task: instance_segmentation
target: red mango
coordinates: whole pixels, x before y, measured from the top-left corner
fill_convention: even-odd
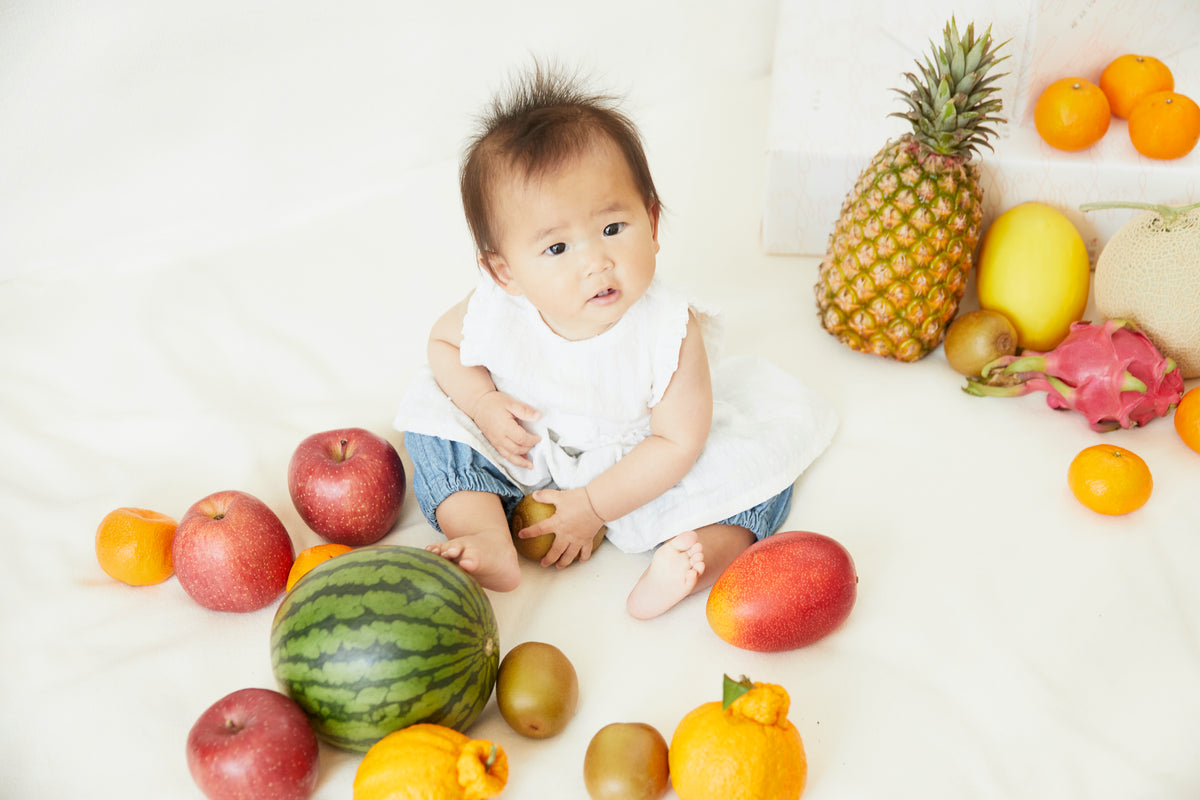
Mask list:
[[[808,531],[789,531],[778,533],[755,543],[740,554],[718,578],[710,591],[707,603],[707,617],[711,628],[723,640],[743,649],[766,652],[795,649],[815,642],[839,627],[849,615],[856,600],[858,579],[852,557],[842,545],[830,537]]]

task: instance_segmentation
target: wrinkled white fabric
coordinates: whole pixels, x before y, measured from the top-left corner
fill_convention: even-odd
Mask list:
[[[502,459],[473,422],[439,389],[429,369],[422,370],[405,397],[395,419],[396,428],[464,442],[480,452],[527,492],[548,486],[565,489],[583,487],[615,464],[650,434],[651,412],[663,396],[675,372],[690,313],[697,316],[713,366],[714,412],[710,435],[693,468],[674,488],[622,517],[608,522],[608,539],[625,552],[643,552],[681,532],[724,519],[764,501],[790,485],[828,445],[837,426],[835,414],[820,396],[764,359],[743,357],[719,362],[721,332],[718,313],[697,304],[658,279],[614,327],[587,340],[569,341],[553,332],[526,298],[510,296],[484,276],[472,294],[464,320],[461,356],[464,365],[487,367],[498,389],[540,410],[542,417],[524,425],[542,438],[528,455],[533,467],[523,468]]]

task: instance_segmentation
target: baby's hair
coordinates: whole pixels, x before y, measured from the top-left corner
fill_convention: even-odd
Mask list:
[[[613,96],[587,93],[573,77],[535,63],[533,70],[517,78],[507,93],[497,96],[479,120],[479,132],[469,141],[460,172],[460,187],[465,216],[480,256],[495,250],[497,241],[490,201],[497,179],[514,174],[525,180],[538,178],[558,168],[600,140],[608,140],[619,148],[628,163],[636,186],[649,210],[660,205],[637,127],[616,106],[618,101]]]

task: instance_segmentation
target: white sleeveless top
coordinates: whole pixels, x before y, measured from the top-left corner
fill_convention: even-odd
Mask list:
[[[619,460],[650,433],[650,412],[662,397],[674,373],[691,310],[699,320],[711,362],[720,349],[720,327],[715,313],[700,307],[657,279],[614,326],[593,338],[573,342],[556,335],[526,298],[509,296],[488,277],[482,275],[465,314],[460,354],[464,365],[487,367],[498,389],[541,411],[541,419],[524,425],[542,438],[528,455],[533,468],[522,468],[502,459],[470,419],[439,389],[428,366],[420,371],[404,397],[394,423],[397,428],[463,442],[480,452],[526,493],[545,487],[568,489],[584,486]],[[834,412],[821,397],[778,368],[761,359],[741,357],[716,364],[713,369],[714,413],[709,439],[691,471],[666,493],[607,525],[607,538],[625,552],[644,552],[682,532],[719,521],[752,507],[783,490],[827,447],[838,424]]]

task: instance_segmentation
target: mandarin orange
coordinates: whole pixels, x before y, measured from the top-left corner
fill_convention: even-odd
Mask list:
[[[1114,59],[1104,70],[1099,81],[1099,86],[1106,96],[1113,114],[1121,119],[1127,119],[1136,103],[1145,96],[1160,91],[1174,90],[1174,78],[1170,69],[1160,60],[1151,56],[1127,54]]]
[[[1137,103],[1130,114],[1128,130],[1130,139],[1136,150],[1144,156],[1166,160],[1180,158],[1190,153],[1200,139],[1200,106],[1188,96],[1172,91],[1164,91],[1148,95]]]
[[[1068,469],[1068,484],[1075,497],[1089,509],[1105,515],[1123,515],[1141,508],[1151,496],[1153,485],[1152,475],[1145,461],[1132,451],[1114,445],[1100,444],[1085,448],[1076,455]]]
[[[140,508],[122,507],[109,512],[101,521],[95,534],[95,549],[98,562],[107,575],[130,585],[139,586],[161,583],[173,575],[172,545],[177,523],[170,517],[155,511]]]
[[[342,554],[352,551],[353,548],[347,545],[334,543],[323,543],[308,548],[302,551],[296,556],[288,576],[285,591],[290,591],[295,583],[318,564]]]
[[[1035,127],[1043,140],[1051,146],[1064,151],[1078,151],[1091,146],[1100,140],[1107,131],[1111,120],[1111,112],[1107,98],[1099,87],[1081,77],[1067,77],[1051,83],[1040,95],[1035,105],[1034,114]]]
[[[1175,409],[1173,419],[1175,429],[1182,441],[1190,448],[1200,454],[1200,385],[1187,391]]]

